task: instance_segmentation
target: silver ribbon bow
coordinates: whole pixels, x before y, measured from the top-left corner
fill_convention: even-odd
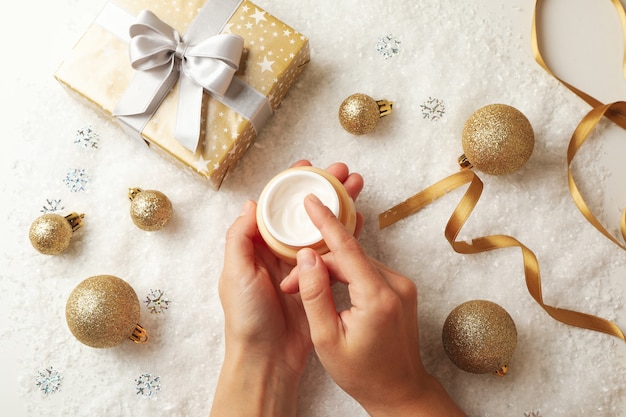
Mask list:
[[[179,95],[175,134],[175,139],[194,153],[199,145],[203,91],[205,90],[217,98],[224,98],[238,69],[243,50],[244,40],[240,36],[231,34],[217,34],[198,42],[182,38],[177,31],[148,10],[144,10],[137,16],[137,20],[129,28],[130,38],[129,46],[131,66],[136,70],[135,77],[115,109],[114,114],[137,130],[137,124],[144,124],[157,108],[175,83],[179,81]]]

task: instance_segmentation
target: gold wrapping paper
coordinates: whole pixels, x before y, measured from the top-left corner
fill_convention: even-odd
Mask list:
[[[150,147],[202,178],[206,179],[213,188],[217,190],[231,167],[237,162],[257,135],[250,122],[205,92],[202,107],[203,122],[199,148],[195,153],[185,148],[174,138],[178,93],[176,84],[140,134]],[[292,28],[249,1],[243,1],[224,27],[222,33],[238,34],[244,38],[244,56],[237,76],[269,99],[272,109],[276,109],[310,59],[308,39]],[[128,57],[128,44],[94,23],[87,30],[55,73],[57,80],[105,115],[111,117],[114,109],[130,82],[134,73]],[[182,35],[207,0],[175,0],[161,1],[137,0],[120,0],[115,3],[135,15],[148,8]]]

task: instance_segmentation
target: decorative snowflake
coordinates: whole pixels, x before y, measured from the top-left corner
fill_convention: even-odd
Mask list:
[[[156,398],[157,394],[161,389],[160,378],[159,376],[154,376],[149,373],[145,373],[135,380],[136,384],[136,394],[142,396],[146,398]]]
[[[91,180],[89,176],[84,169],[71,169],[66,175],[64,182],[70,191],[75,192],[81,192],[86,190],[86,186]]]
[[[385,59],[388,59],[400,53],[400,46],[401,42],[396,38],[390,34],[379,38],[376,48],[377,52]]]
[[[159,290],[153,290],[151,289],[144,302],[151,313],[160,314],[165,312],[168,308],[171,301],[163,291]]]
[[[99,144],[100,138],[99,134],[93,130],[92,130],[91,126],[87,126],[86,128],[78,129],[76,133],[74,143],[81,146],[86,149],[89,148],[93,149],[97,149]]]
[[[55,370],[51,366],[43,370],[40,370],[36,378],[36,384],[40,391],[41,391],[46,395],[53,394],[59,391],[61,386],[63,376],[59,372]]]
[[[45,214],[47,213],[51,213],[60,211],[64,210],[64,208],[61,204],[61,199],[46,199],[46,203],[40,211],[41,212]]]
[[[524,413],[524,417],[541,417],[539,413],[540,412],[536,412],[532,411],[528,413]]]
[[[422,114],[424,119],[429,119],[432,121],[440,120],[445,113],[445,106],[443,101],[436,98],[429,97],[429,99],[420,106],[422,110]]]

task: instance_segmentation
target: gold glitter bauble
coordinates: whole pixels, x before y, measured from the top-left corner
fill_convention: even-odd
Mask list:
[[[31,225],[29,232],[29,236],[32,246],[38,251],[43,254],[52,255],[58,255],[65,251],[70,245],[73,234],[73,232],[81,227],[84,215],[75,213],[71,213],[65,217],[55,213],[47,213],[37,218]]]
[[[481,108],[474,112],[465,123],[462,134],[462,144],[466,159],[479,170],[492,175],[500,175],[512,173],[522,167],[528,160],[532,153],[534,145],[534,132],[529,120],[518,110],[511,106],[503,104],[492,104]]]
[[[66,304],[66,321],[71,332],[79,341],[91,347],[98,348],[106,348],[115,346],[129,338],[134,341],[140,343],[147,341],[148,336],[138,323],[140,314],[140,307],[138,298],[134,290],[126,281],[111,275],[100,275],[88,278],[81,282],[71,293]]]
[[[135,225],[140,228],[147,231],[156,231],[162,229],[172,216],[173,212],[172,205],[167,196],[160,192],[155,190],[143,190],[140,188],[130,188],[128,196],[131,201],[130,210],[131,217]]]
[[[495,373],[502,376],[508,371],[508,366],[517,344],[517,333],[515,325],[509,314],[497,304],[489,301],[481,300],[472,300],[457,306],[449,315],[444,323],[442,335],[444,349],[453,363],[461,369],[475,374]]]
[[[393,103],[386,100],[376,100],[364,94],[358,93],[350,96],[343,101],[339,109],[339,119],[342,126],[347,132],[356,135],[362,135],[370,132],[375,128],[380,118],[386,116],[391,112]]]

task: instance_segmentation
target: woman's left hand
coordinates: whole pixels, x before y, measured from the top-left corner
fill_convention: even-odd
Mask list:
[[[220,415],[220,404],[227,405],[231,394],[244,387],[236,385],[245,382],[233,380],[233,372],[242,377],[242,373],[247,373],[249,379],[257,378],[267,387],[268,379],[281,385],[270,389],[293,391],[280,396],[290,404],[278,404],[284,412],[276,415],[291,415],[289,409],[295,413],[295,404],[299,383],[312,347],[308,324],[299,294],[288,294],[280,290],[280,283],[294,267],[282,261],[271,252],[260,235],[256,221],[256,204],[248,200],[244,205],[241,213],[228,230],[226,237],[224,265],[219,281],[219,293],[225,317],[225,358],[211,415]],[[350,172],[345,164],[337,163],[327,168],[328,172],[335,176],[342,182],[353,199],[357,197],[363,186],[362,176]],[[245,387],[249,396],[258,386],[251,380],[244,383],[254,385]],[[357,234],[362,225],[362,216],[358,215]],[[308,161],[300,161],[293,166],[311,165]],[[243,398],[235,402],[244,407],[246,402]],[[231,415],[237,415],[231,407]]]

